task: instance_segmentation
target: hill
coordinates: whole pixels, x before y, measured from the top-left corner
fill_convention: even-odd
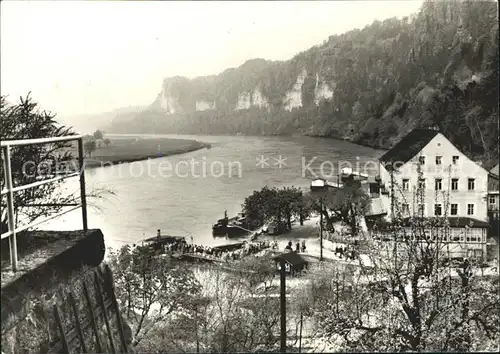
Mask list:
[[[108,129],[112,132],[226,134],[284,135],[301,133],[308,135],[351,139],[356,142],[376,147],[389,148],[412,128],[436,125],[459,147],[473,156],[498,157],[498,19],[496,2],[440,2],[426,1],[418,13],[402,19],[393,18],[339,35],[330,36],[326,41],[303,52],[286,61],[249,60],[238,68],[230,68],[217,75],[195,78],[173,77],[164,79],[161,92],[151,106],[127,122],[114,120]]]
[[[139,107],[126,107],[120,108],[107,112],[95,114],[91,114],[68,116],[58,116],[58,120],[64,125],[73,127],[75,131],[82,133],[93,133],[95,130],[104,126],[108,126],[114,121],[115,123],[126,122],[135,118],[137,114],[144,111],[147,107]]]

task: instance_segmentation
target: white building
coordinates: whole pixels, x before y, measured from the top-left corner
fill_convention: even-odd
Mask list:
[[[434,129],[415,129],[379,159],[379,172],[377,178],[379,190],[372,202],[371,209],[367,216],[381,216],[387,221],[417,217],[431,218],[436,217],[447,217],[451,230],[450,241],[462,244],[458,249],[462,249],[462,256],[473,256],[478,257],[486,254],[486,238],[488,227],[488,171],[470,159],[453,145],[442,133]],[[462,246],[471,243],[466,247]]]
[[[482,221],[488,221],[488,207],[487,203],[488,185],[488,171],[483,168],[470,159],[453,145],[446,137],[437,130],[425,129],[416,129],[403,138],[399,143],[381,157],[379,161],[379,175],[382,189],[389,202],[388,218],[394,217],[400,212],[403,217],[414,215],[429,217],[437,216],[466,217]]]

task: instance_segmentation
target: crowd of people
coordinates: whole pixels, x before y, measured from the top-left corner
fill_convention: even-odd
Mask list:
[[[302,240],[302,243],[298,242],[295,245],[295,249],[294,249],[292,240],[291,242],[290,240],[289,242],[285,248],[285,252],[295,251],[296,253],[300,253],[300,252],[304,253],[306,250],[305,240]],[[277,247],[277,244],[276,245]]]
[[[207,258],[216,259],[225,261],[236,260],[240,259],[248,255],[257,253],[267,248],[271,248],[271,243],[268,241],[256,241],[252,242],[244,242],[244,245],[240,248],[236,250],[228,251],[213,247],[186,243],[185,242],[171,243],[164,246],[163,253],[172,253],[191,254],[201,256]]]
[[[353,260],[357,258],[358,254],[358,252],[357,251],[353,249],[349,249],[345,247],[341,246],[342,247],[336,247],[335,250],[335,255],[342,259],[342,258],[349,259]]]

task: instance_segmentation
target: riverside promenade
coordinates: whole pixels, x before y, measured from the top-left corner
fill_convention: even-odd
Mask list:
[[[291,240],[294,251],[296,243],[302,244],[304,240],[306,245],[306,250],[304,253],[300,252],[298,253],[309,258],[319,259],[321,255],[320,239],[319,234],[319,228],[320,216],[315,216],[304,221],[304,225],[294,224],[291,231],[284,234],[274,236],[268,235],[261,235],[256,239],[261,240],[277,241],[278,245],[278,250],[282,252]],[[335,254],[335,247],[347,247],[347,243],[328,241],[330,240],[323,239],[323,259],[331,261],[353,264],[359,264],[359,260],[347,260]],[[325,231],[324,238],[326,235]]]

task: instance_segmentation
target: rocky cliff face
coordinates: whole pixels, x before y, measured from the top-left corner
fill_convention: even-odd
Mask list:
[[[196,111],[199,111],[212,110],[216,109],[216,106],[214,101],[198,100],[196,102]]]
[[[319,75],[317,73],[316,78],[315,97],[314,99],[317,106],[322,99],[329,100],[333,98],[334,91],[330,87],[326,82],[320,81]],[[333,83],[334,88],[335,87],[335,83]]]
[[[192,79],[173,77],[164,80],[161,91],[150,109],[138,114],[134,122],[114,125],[108,131],[123,132],[149,132],[219,134],[301,134],[346,138],[363,144],[389,148],[412,128],[436,125],[458,146],[478,154],[487,150],[498,151],[498,7],[496,3],[463,1],[449,2],[428,1],[424,2],[419,12],[407,18],[378,21],[362,29],[355,29],[344,34],[331,36],[321,44],[299,53],[288,61],[249,60],[239,67],[228,69],[217,75]]]
[[[235,85],[225,82],[223,73],[218,80],[214,80],[210,83],[196,79],[192,80],[177,77],[165,79],[161,91],[152,106],[166,115],[189,113],[197,111],[220,110],[233,110],[238,111],[247,110],[253,107],[261,109],[270,109],[271,105],[275,108],[280,108],[289,111],[295,108],[303,107],[304,83],[309,76],[306,68],[302,68],[296,75],[296,80],[288,90],[283,90],[282,94],[267,95],[262,87],[268,84],[268,78],[256,76],[254,72],[246,77],[245,73],[241,70],[239,77],[232,75],[239,82]],[[330,86],[320,74],[316,72],[313,90],[314,102],[317,106],[322,99],[329,100],[333,97],[333,92]],[[226,86],[240,86],[238,91],[225,89]],[[240,66],[237,70],[244,69],[252,60]],[[265,65],[272,62],[259,62],[264,65],[261,70],[266,69]],[[246,86],[249,90],[241,90]]]
[[[286,92],[286,95],[283,101],[284,107],[287,111],[291,111],[293,108],[297,108],[302,107],[302,88],[304,84],[305,80],[307,76],[307,72],[304,67],[299,75],[292,89]]]

